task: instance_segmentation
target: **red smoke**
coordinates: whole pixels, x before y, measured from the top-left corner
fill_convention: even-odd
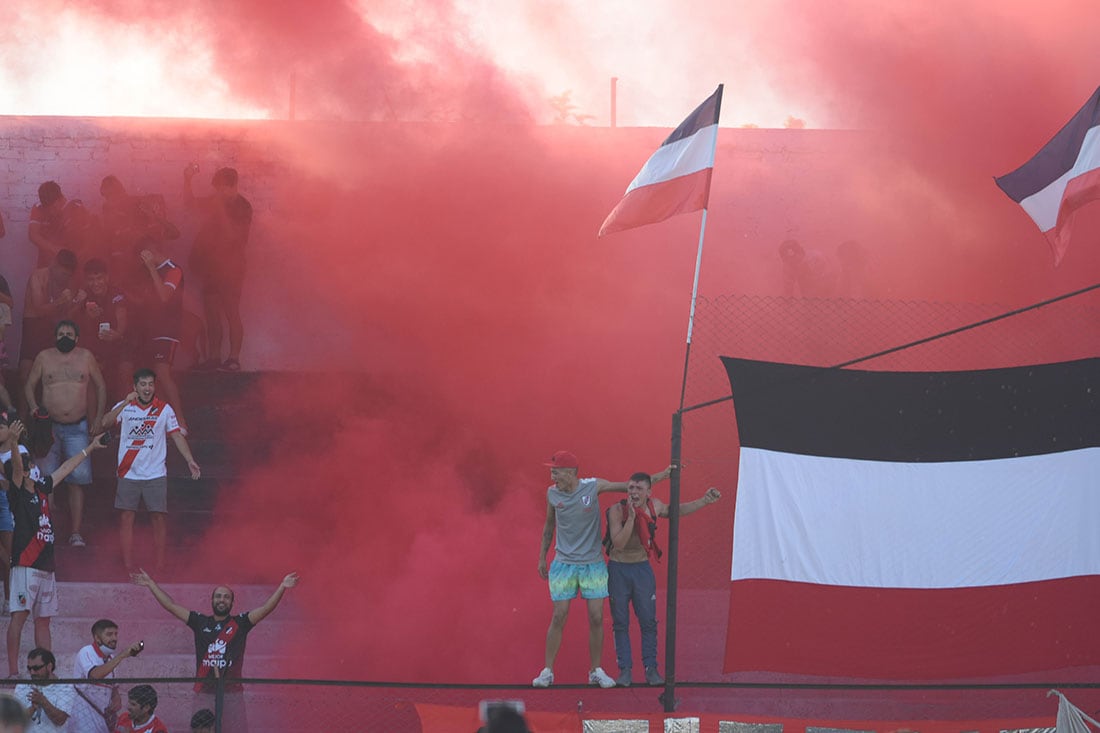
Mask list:
[[[285,157],[273,210],[258,217],[250,257],[274,277],[248,281],[253,302],[290,301],[297,321],[252,312],[246,337],[323,344],[303,360],[319,373],[307,384],[268,380],[253,430],[274,446],[269,461],[226,492],[200,562],[219,580],[230,553],[244,576],[276,579],[294,568],[316,624],[289,642],[296,661],[287,676],[333,674],[313,661],[336,656],[341,676],[428,681],[524,682],[539,670],[550,605],[535,569],[548,478],[540,463],[557,448],[576,451],[584,474],[616,478],[667,464],[669,417],[677,402],[697,220],[696,215],[596,242],[598,224],[666,131],[535,128],[529,100],[467,42],[460,14],[447,2],[432,3],[406,36],[385,34],[343,2],[198,2],[136,18],[133,3],[91,3],[102,22],[134,20],[166,33],[177,27],[198,33],[232,94],[281,111],[291,71],[297,75],[299,117],[372,121],[370,125],[311,124],[261,140]],[[783,3],[753,13],[749,29],[727,2],[696,8],[684,31],[720,49],[723,36],[745,32],[775,87],[810,106],[828,126],[868,129],[868,133],[723,131],[704,261],[703,293],[779,294],[777,244],[790,236],[831,253],[845,238],[863,241],[874,263],[874,295],[884,298],[1020,303],[1090,283],[1096,278],[1097,211],[1082,215],[1078,241],[1056,271],[1033,224],[991,182],[1027,159],[1072,115],[1100,80],[1094,50],[1095,8],[1085,2],[1019,3]],[[728,537],[731,504],[726,503],[684,540],[713,548],[695,581],[716,588],[728,578]],[[583,680],[585,624],[580,606],[573,611],[557,669],[562,682]],[[711,92],[713,71],[688,64],[681,78],[699,78],[698,99]],[[687,499],[706,488],[685,472]],[[255,172],[241,166],[243,194]],[[605,667],[615,666],[607,633]],[[404,58],[413,46],[429,61]]]

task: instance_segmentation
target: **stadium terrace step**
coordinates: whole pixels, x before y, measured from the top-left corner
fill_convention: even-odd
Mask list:
[[[90,642],[90,628],[99,618],[109,618],[120,625],[120,646],[144,639],[146,647],[142,654],[125,663],[124,676],[188,676],[194,673],[193,637],[187,627],[162,609],[147,589],[128,583],[59,582],[60,613],[51,623],[52,649],[58,657],[61,672],[66,673],[76,652]],[[278,607],[248,638],[247,669],[250,675],[276,676],[278,656],[285,644],[286,635],[301,627],[306,613],[300,602],[288,593]],[[162,586],[173,598],[186,607],[202,612],[209,612],[209,599],[213,584],[170,584]],[[234,587],[238,600],[235,610],[241,611],[259,606],[275,590],[276,582],[266,585],[242,585]],[[33,632],[30,623],[24,629],[22,640],[22,655],[33,647]]]
[[[213,522],[216,513],[223,517],[236,510],[231,502],[221,501],[250,470],[263,466],[269,459],[273,442],[257,429],[256,414],[265,414],[264,396],[302,394],[317,384],[316,374],[243,372],[233,373],[191,373],[178,375],[190,433],[187,439],[197,462],[202,466],[202,477],[194,482],[184,460],[172,446],[168,448],[169,501],[168,572],[173,579],[203,581],[192,574],[186,564],[187,551],[196,546]],[[70,548],[67,543],[71,528],[66,497],[62,491],[55,502],[54,519],[57,532],[58,580],[69,580],[117,582],[125,577],[117,548],[118,513],[114,508],[117,443],[92,455],[93,482],[85,497],[83,534],[90,545],[84,548]],[[139,512],[135,533],[137,554],[152,552],[147,516]],[[9,388],[17,384],[15,373],[4,374]]]

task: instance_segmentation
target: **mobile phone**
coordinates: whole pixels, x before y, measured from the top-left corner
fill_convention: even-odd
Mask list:
[[[99,325],[99,332],[101,333],[105,332],[110,331],[110,322],[100,322]]]
[[[113,438],[112,432],[108,431],[102,434],[99,440],[100,445],[107,446]]]

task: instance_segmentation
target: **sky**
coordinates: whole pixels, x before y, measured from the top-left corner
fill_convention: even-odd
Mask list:
[[[444,7],[437,3],[420,4],[414,14],[408,2],[363,0],[340,4],[348,9],[346,21],[371,25],[382,38],[400,41],[393,58],[405,64],[438,63],[438,15],[424,8],[441,8],[452,42],[492,63],[514,83],[528,103],[535,121],[551,121],[557,115],[549,100],[566,94],[587,124],[608,125],[610,79],[618,77],[618,125],[674,126],[680,109],[690,109],[721,81],[731,85],[726,123],[780,127],[792,114],[819,126],[829,121],[815,111],[813,102],[780,92],[753,48],[766,15],[745,0],[732,1],[714,20],[712,10],[693,17],[681,6],[662,0],[591,2],[564,0],[542,3],[507,3],[491,0],[459,0]],[[0,114],[257,118],[287,117],[292,76],[299,72],[297,93],[302,115],[308,115],[312,90],[307,80],[311,59],[299,57],[272,71],[276,88],[266,100],[250,100],[233,93],[228,77],[215,63],[216,51],[200,20],[184,16],[164,3],[137,4],[119,1],[92,3],[14,0],[11,19],[0,32]],[[738,32],[717,34],[706,31],[710,20],[731,21]],[[335,110],[317,110],[317,117],[341,115]],[[148,17],[149,8],[171,19]],[[685,65],[697,73],[685,75]]]

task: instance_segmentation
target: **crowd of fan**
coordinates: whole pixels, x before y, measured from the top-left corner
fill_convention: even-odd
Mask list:
[[[97,216],[79,200],[68,200],[54,180],[40,185],[26,236],[38,252],[20,312],[13,299],[8,282],[0,272],[0,458],[5,472],[0,482],[0,548],[6,609],[11,615],[7,636],[9,679],[20,676],[19,644],[25,622],[33,616],[35,644],[25,663],[32,683],[56,677],[57,660],[51,650],[49,621],[57,611],[51,507],[54,487],[66,483],[72,524],[69,545],[81,548],[84,489],[91,483],[90,454],[119,436],[115,508],[119,510],[122,559],[127,571],[137,571],[131,555],[134,514],[143,502],[152,522],[158,572],[164,561],[166,498],[166,443],[173,439],[196,480],[201,473],[186,441],[187,427],[173,370],[178,350],[190,351],[194,370],[238,371],[243,332],[239,309],[252,207],[237,189],[237,171],[225,167],[214,172],[210,196],[194,196],[191,182],[199,167],[191,164],[183,172],[183,204],[201,217],[186,269],[200,280],[204,319],[184,308],[184,268],[168,255],[170,241],[180,238],[180,230],[169,220],[163,195],[130,195],[117,177],[109,174],[101,182],[102,210]],[[46,730],[159,733],[165,728],[154,714],[158,695],[148,684],[129,689],[129,708],[119,715],[105,713],[122,709],[117,690],[108,685],[20,685],[13,699],[0,696],[0,730]],[[116,655],[117,623],[103,619],[92,629],[93,643],[79,651],[73,677],[97,680],[110,675],[121,660],[141,652],[137,644]],[[17,382],[5,384],[3,372],[14,349],[3,339],[17,316],[21,321]],[[228,617],[231,604],[219,618],[218,607],[201,633],[216,634],[236,617]],[[193,731],[212,731],[213,715],[201,709],[192,721]],[[228,327],[228,357],[221,360],[223,319]],[[142,570],[135,581],[152,589],[156,586]],[[94,710],[83,723],[74,712]]]

